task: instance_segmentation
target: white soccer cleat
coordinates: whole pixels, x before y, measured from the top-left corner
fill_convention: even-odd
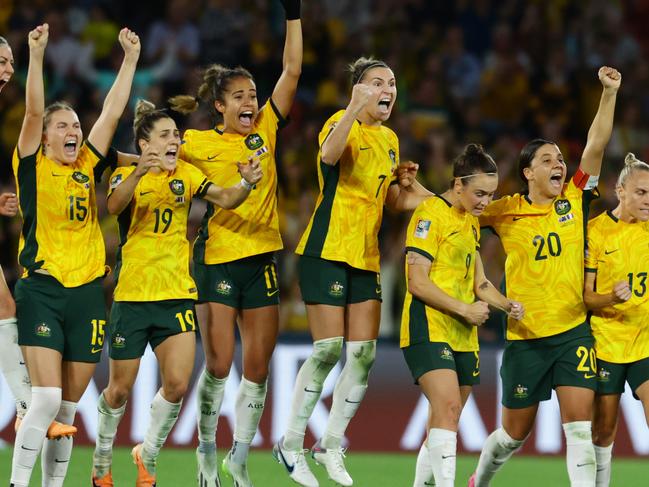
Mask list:
[[[305,450],[287,450],[282,446],[283,442],[283,437],[274,445],[272,453],[276,461],[285,467],[291,479],[303,487],[319,487],[319,483],[313,474],[309,467],[305,457]]]
[[[311,450],[311,454],[316,463],[324,466],[330,479],[342,486],[348,487],[353,485],[353,480],[347,471],[343,459],[345,456],[345,449],[341,448],[335,449],[325,449],[320,444],[320,440],[318,440]]]
[[[196,454],[198,470],[197,475],[198,487],[221,487],[221,485],[218,473],[218,464],[216,455],[216,451],[208,454],[200,452],[197,447]]]
[[[233,487],[253,487],[253,485],[249,478],[246,464],[240,464],[233,462],[231,458],[232,450],[230,450],[224,459],[221,466],[222,473],[227,477],[233,479]]]

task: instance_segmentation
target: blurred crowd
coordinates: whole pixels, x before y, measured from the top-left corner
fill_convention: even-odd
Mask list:
[[[387,125],[396,130],[401,146],[401,159],[420,163],[419,180],[433,191],[444,191],[450,182],[450,163],[466,142],[481,142],[498,162],[501,179],[499,194],[515,193],[521,186],[516,171],[518,151],[529,139],[540,136],[557,142],[569,163],[569,174],[576,168],[601,91],[596,72],[601,65],[612,65],[624,74],[613,135],[607,151],[598,199],[592,215],[615,205],[614,183],[626,152],[631,151],[646,162],[649,158],[649,67],[647,63],[649,2],[638,0],[303,0],[304,66],[290,124],[281,133],[278,145],[280,216],[285,249],[278,257],[282,290],[282,328],[286,333],[306,331],[306,314],[299,295],[293,251],[311,214],[317,193],[316,160],[318,132],[327,117],[348,103],[350,88],[345,66],[363,54],[386,60],[396,74],[398,90],[397,105]],[[86,134],[96,119],[122,57],[116,38],[122,25],[137,31],[143,41],[143,51],[133,89],[133,102],[140,96],[164,107],[169,96],[181,93],[195,94],[201,78],[201,67],[211,63],[245,66],[255,76],[261,103],[269,96],[281,70],[284,29],[283,11],[278,0],[143,0],[133,3],[122,0],[5,0],[0,11],[0,34],[7,38],[14,51],[16,74],[0,97],[0,190],[14,191],[10,161],[24,114],[24,83],[28,61],[27,32],[39,23],[49,22],[50,38],[46,53],[47,102],[65,98],[76,108]],[[397,337],[404,289],[403,266],[404,231],[410,215],[387,214],[381,232],[384,298],[382,335]],[[20,220],[0,221],[0,262],[11,285],[19,275],[16,259]],[[484,236],[482,251],[488,275],[495,284],[501,281],[504,256],[496,237]],[[116,221],[102,209],[102,224],[107,245],[109,264],[113,265],[118,242]],[[113,143],[119,150],[132,151],[131,109],[124,114]],[[212,123],[205,109],[177,120],[180,128],[210,128]],[[498,319],[493,319],[480,332],[484,343],[503,340]],[[189,238],[193,238],[204,207],[195,204]],[[104,206],[105,185],[98,190],[100,207]],[[112,291],[112,277],[106,280],[107,295]]]

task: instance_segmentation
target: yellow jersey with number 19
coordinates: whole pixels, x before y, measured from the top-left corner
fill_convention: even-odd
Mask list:
[[[171,172],[147,173],[136,185],[130,205],[122,211],[118,218],[120,238],[115,275],[117,283],[114,293],[114,301],[129,301],[146,302],[177,299],[197,299],[196,286],[189,272],[190,243],[187,239],[187,222],[192,197],[203,197],[211,184],[200,170],[178,159],[176,169]],[[135,170],[134,166],[117,168],[110,177],[109,195]]]
[[[23,222],[19,245],[19,263],[24,269],[23,278],[41,269],[46,271],[65,287],[78,287],[106,274],[104,239],[99,226],[97,212],[94,169],[104,157],[87,141],[81,146],[76,163],[69,165],[59,164],[44,155],[42,145],[35,154],[20,157],[16,147],[12,160],[21,215]]]
[[[491,227],[500,238],[506,255],[505,269],[506,293],[509,299],[521,302],[525,308],[525,316],[521,321],[508,318],[507,340],[524,340],[552,336],[572,329],[586,320],[586,310],[583,301],[583,263],[588,205],[592,197],[591,191],[583,191],[572,178],[564,187],[563,191],[551,204],[542,206],[533,204],[527,195],[518,194],[504,197],[491,203],[480,217],[482,227]]]
[[[614,285],[621,281],[628,281],[632,296],[628,301],[592,311],[590,320],[595,342],[597,358],[614,363],[630,363],[649,357],[649,283],[647,279],[649,275],[649,223],[627,223],[619,220],[609,211],[591,220],[588,225],[587,253],[585,261],[586,272],[596,273],[596,292],[603,294],[611,293]]]
[[[296,249],[297,254],[317,257],[328,260],[344,262],[357,269],[379,272],[379,259],[378,236],[383,214],[383,209],[390,185],[396,178],[396,168],[399,162],[399,147],[397,135],[386,126],[371,126],[355,121],[349,133],[344,151],[339,161],[334,165],[327,165],[320,161],[321,151],[318,155],[318,178],[320,191],[312,217]],[[319,135],[320,147],[346,111],[341,109],[327,121]]]
[[[434,196],[422,202],[414,212],[407,231],[406,250],[418,253],[428,258],[432,263],[429,273],[429,279],[446,294],[465,303],[475,302],[474,283],[476,254],[479,249],[479,224],[477,218],[466,212],[460,212],[441,196]],[[407,347],[413,344],[427,341],[448,343],[452,350],[460,352],[475,351],[479,350],[477,328],[451,314],[426,305],[407,290],[403,308],[400,337],[400,347]],[[409,270],[406,262],[406,276]]]
[[[277,202],[277,175],[275,155],[277,132],[286,122],[270,98],[257,115],[252,133],[246,136],[226,133],[217,128],[210,130],[185,130],[179,157],[199,168],[213,183],[223,187],[233,186],[241,180],[236,162],[247,163],[249,156],[258,156],[264,177],[254,188],[246,200],[237,208],[228,210],[209,204],[194,246],[194,261],[206,264],[219,264],[278,250],[283,247],[279,229]]]

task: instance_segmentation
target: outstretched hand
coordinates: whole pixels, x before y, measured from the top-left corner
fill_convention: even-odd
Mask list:
[[[600,81],[605,89],[618,90],[621,84],[622,76],[620,72],[614,68],[606,66],[604,66],[599,69],[598,74]]]
[[[420,166],[412,161],[405,161],[400,163],[396,169],[396,174],[398,183],[401,187],[406,188],[410,186],[415,182],[417,173]]]
[[[46,22],[45,24],[39,25],[28,34],[28,44],[31,52],[39,51],[43,52],[48,42],[49,32],[49,26]]]
[[[243,178],[248,184],[253,185],[257,184],[261,179],[263,175],[263,172],[260,165],[260,161],[258,157],[249,156],[248,163],[237,162],[238,171]]]

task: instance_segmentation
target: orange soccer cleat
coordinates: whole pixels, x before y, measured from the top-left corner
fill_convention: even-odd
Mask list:
[[[93,469],[92,480],[92,487],[114,487],[113,479],[112,478],[112,474],[110,471],[103,477],[99,480],[95,475],[95,473]]]
[[[46,434],[47,439],[54,439],[66,436],[74,436],[77,431],[76,427],[55,421],[53,421],[50,425]],[[15,421],[14,426],[15,431],[17,432],[22,422],[22,418],[16,417]]]
[[[133,448],[131,453],[133,458],[133,460],[137,467],[136,487],[156,487],[156,479],[155,475],[151,475],[146,468],[143,463],[141,456],[142,444],[138,444]]]

